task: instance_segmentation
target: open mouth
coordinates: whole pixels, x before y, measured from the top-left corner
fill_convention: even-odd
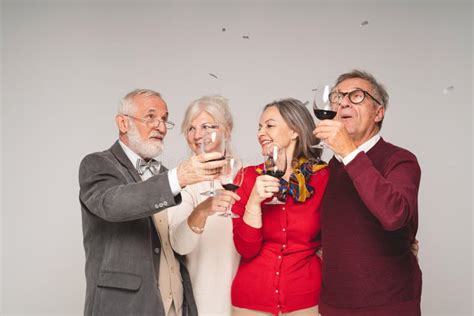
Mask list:
[[[261,146],[264,147],[272,142],[272,140],[261,140],[259,141]]]

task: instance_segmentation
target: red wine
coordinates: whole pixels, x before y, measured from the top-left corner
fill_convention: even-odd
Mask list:
[[[336,116],[337,112],[331,110],[327,110],[315,109],[313,110],[315,115],[319,120],[332,119]]]
[[[275,177],[279,179],[286,173],[284,172],[279,170],[275,171],[271,170],[268,170],[264,173],[267,175],[271,175],[269,176]]]
[[[224,189],[234,192],[235,191],[239,188],[239,186],[231,183],[227,183],[229,184],[223,184]]]

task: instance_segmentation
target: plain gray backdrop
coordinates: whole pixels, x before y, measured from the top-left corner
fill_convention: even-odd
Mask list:
[[[119,99],[134,88],[150,88],[160,91],[168,103],[171,118],[178,126],[167,135],[163,159],[168,166],[174,166],[189,154],[179,128],[185,107],[194,99],[207,94],[219,93],[229,98],[235,121],[233,144],[249,165],[260,162],[256,131],[260,109],[271,101],[289,96],[311,101],[314,87],[354,68],[369,70],[386,85],[391,97],[382,132],[384,139],[415,152],[423,169],[419,198],[419,257],[424,279],[422,305],[423,315],[472,315],[472,108],[473,6],[471,1],[278,1],[11,1],[2,1],[1,12],[1,207],[1,315],[82,315],[85,289],[83,248],[77,174],[80,160],[86,153],[107,149],[117,138],[114,116]]]

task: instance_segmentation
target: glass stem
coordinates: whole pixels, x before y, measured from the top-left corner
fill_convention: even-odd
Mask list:
[[[215,193],[214,182],[214,180],[211,180],[210,185],[210,191],[211,193]]]

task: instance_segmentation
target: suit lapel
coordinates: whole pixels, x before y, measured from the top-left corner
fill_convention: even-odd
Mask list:
[[[123,150],[121,146],[117,140],[112,146],[110,149],[111,152],[121,164],[125,167],[136,182],[141,182],[142,180],[140,176],[128,157]]]

